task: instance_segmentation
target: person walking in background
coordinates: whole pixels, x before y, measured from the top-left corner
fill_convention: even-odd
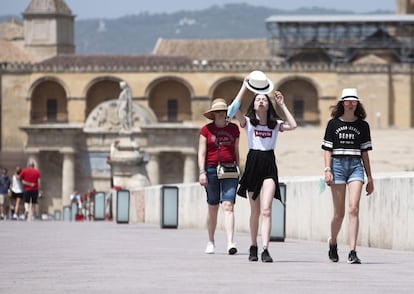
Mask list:
[[[7,199],[10,186],[10,179],[7,173],[7,169],[3,168],[2,168],[0,176],[0,219],[5,219],[4,211],[5,209],[5,203]]]
[[[21,171],[20,176],[22,183],[24,186],[24,197],[25,205],[24,203],[25,211],[25,219],[28,220],[30,205],[32,209],[32,214],[35,219],[37,216],[37,210],[40,187],[41,187],[41,174],[39,170],[35,168],[34,163],[29,163],[29,165]]]
[[[327,125],[322,145],[324,152],[324,159],[325,167],[324,171],[326,184],[331,187],[334,212],[331,224],[331,235],[328,241],[329,245],[329,257],[331,261],[338,262],[339,258],[337,250],[337,238],[344,218],[345,210],[345,206],[346,186],[348,186],[349,202],[349,209],[348,213],[349,221],[349,242],[350,250],[347,263],[356,264],[362,263],[357,255],[356,248],[359,225],[359,206],[362,189],[364,182],[364,169],[367,176],[366,194],[371,195],[374,189],[369,157],[367,151],[372,150],[372,147],[369,124],[365,121],[366,113],[364,108],[360,101],[357,93],[357,89],[353,88],[343,89],[341,98],[336,105],[332,107],[331,118]]]
[[[23,197],[24,190],[23,185],[20,178],[21,168],[17,166],[13,175],[12,179],[11,188],[12,196],[12,200],[14,204],[14,211],[12,217],[12,219],[18,219],[19,217],[20,208],[21,200]],[[10,210],[10,214],[12,213]]]
[[[250,227],[251,245],[249,251],[249,261],[258,261],[258,247],[257,238],[259,227],[260,216],[261,218],[261,228],[262,248],[261,258],[262,262],[274,262],[268,250],[270,239],[273,197],[281,199],[279,186],[278,173],[275,158],[274,150],[279,132],[294,130],[297,126],[296,122],[286,106],[284,102],[284,97],[280,91],[274,91],[274,102],[282,109],[287,121],[283,121],[276,112],[268,94],[273,91],[273,84],[262,72],[254,71],[247,76],[238,94],[232,104],[236,106],[233,110],[235,117],[239,122],[241,127],[246,131],[247,135],[249,151],[247,157],[244,173],[240,181],[240,185],[237,194],[243,197],[247,197],[246,193],[247,191],[251,209],[250,220]],[[247,110],[245,117],[238,108],[241,98],[245,92],[246,88],[255,93],[254,97]]]
[[[237,253],[236,245],[233,241],[234,233],[234,207],[239,177],[234,178],[218,179],[216,166],[220,163],[232,163],[239,164],[239,151],[238,147],[240,131],[237,125],[226,120],[227,116],[227,105],[225,99],[217,98],[212,101],[211,109],[204,113],[204,116],[213,121],[201,127],[199,139],[198,162],[200,171],[199,178],[199,183],[206,189],[208,208],[207,219],[208,241],[205,252],[209,254],[215,253],[215,234],[219,205],[221,202],[224,213],[224,221],[227,240],[227,248],[228,254],[233,255]]]
[[[75,205],[76,211],[76,218],[80,218],[82,216],[83,218],[82,207],[82,198],[80,194],[77,190],[73,190],[75,191],[70,195],[70,200],[72,204],[72,208],[73,210]]]

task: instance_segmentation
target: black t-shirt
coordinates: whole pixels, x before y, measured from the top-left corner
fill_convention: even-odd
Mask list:
[[[362,151],[372,150],[372,147],[369,124],[365,120],[359,119],[353,122],[345,122],[337,118],[333,118],[328,123],[325,133],[322,145],[322,149],[332,151],[332,156],[360,156]]]

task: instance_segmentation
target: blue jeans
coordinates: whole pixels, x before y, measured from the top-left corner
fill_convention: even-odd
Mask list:
[[[208,185],[205,187],[207,195],[207,203],[210,205],[217,205],[223,201],[228,201],[234,204],[236,197],[236,191],[238,186],[239,180],[238,178],[230,179],[224,179],[220,180],[217,178],[216,167],[209,167],[206,169],[207,173]]]
[[[348,183],[352,181],[359,181],[364,182],[364,169],[362,161],[360,157],[354,156],[341,156],[337,157],[332,158],[331,168],[333,176],[333,184],[344,184]]]

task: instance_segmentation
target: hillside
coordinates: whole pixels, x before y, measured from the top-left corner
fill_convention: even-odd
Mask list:
[[[129,15],[114,19],[98,19],[76,20],[75,25],[75,33],[76,51],[80,54],[150,54],[158,38],[171,39],[210,39],[233,38],[266,38],[268,34],[265,24],[265,19],[271,15],[308,14],[349,14],[353,11],[341,11],[314,7],[295,10],[283,10],[245,4],[227,4],[218,6],[213,6],[207,9],[195,11],[181,11],[169,14],[165,13],[157,14],[143,13],[136,15]],[[0,16],[0,21],[7,21],[11,16]],[[394,13],[391,11],[373,11],[373,13]],[[20,20],[20,16],[13,16]]]

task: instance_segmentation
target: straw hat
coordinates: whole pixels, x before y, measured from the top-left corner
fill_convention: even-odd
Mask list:
[[[212,101],[211,108],[207,111],[202,114],[207,118],[211,120],[214,120],[214,113],[212,112],[219,111],[227,111],[227,104],[224,98],[217,98]]]
[[[249,77],[245,80],[245,84],[248,89],[254,93],[261,94],[267,94],[271,92],[273,90],[274,86],[272,82],[267,77],[263,72],[259,71],[252,71],[249,75]]]

